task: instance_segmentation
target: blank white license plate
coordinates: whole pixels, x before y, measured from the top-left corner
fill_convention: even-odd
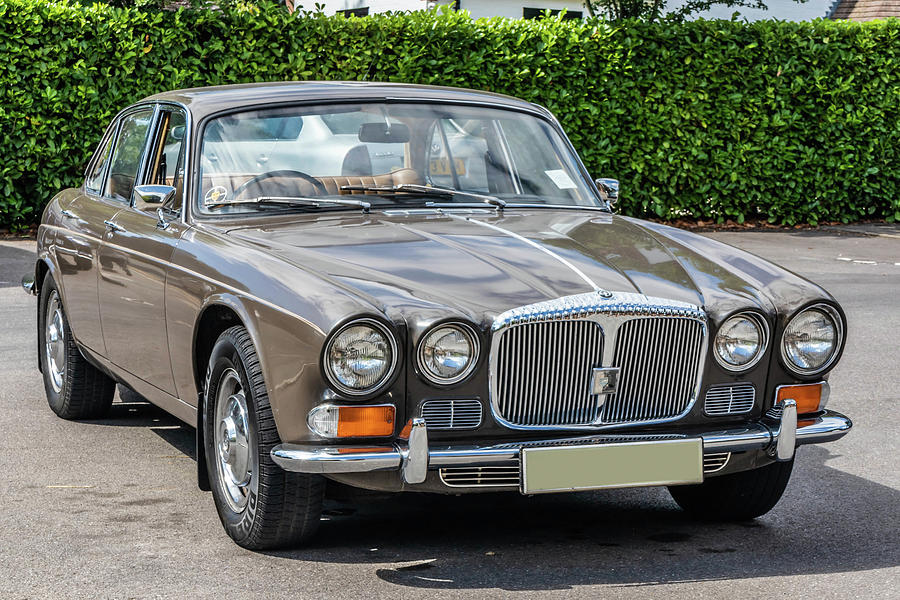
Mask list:
[[[701,437],[691,439],[620,443],[597,445],[523,448],[521,454],[523,476],[522,493],[529,494],[613,488],[701,483],[703,479],[703,449]]]

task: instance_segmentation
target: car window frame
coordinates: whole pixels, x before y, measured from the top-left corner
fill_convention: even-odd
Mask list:
[[[86,194],[98,197],[102,197],[102,190],[104,189],[109,169],[109,162],[104,166],[101,178],[100,189],[94,190],[87,186],[87,182],[93,170],[102,156],[103,151],[106,147],[107,141],[110,145],[110,152],[111,154],[117,140],[120,123],[119,117],[117,115],[110,123],[107,128],[87,166],[84,172],[82,187],[82,192]]]
[[[190,133],[195,136],[199,143],[189,145],[190,179],[186,179],[186,185],[182,214],[186,224],[197,223],[213,223],[225,221],[267,220],[267,216],[247,213],[218,215],[206,214],[196,210],[199,200],[197,193],[201,186],[199,169],[193,168],[200,163],[201,143],[205,129],[212,120],[232,114],[255,110],[299,107],[369,103],[439,105],[444,104],[505,110],[530,115],[547,123],[561,138],[563,147],[572,154],[576,168],[587,188],[594,196],[597,202],[596,208],[605,212],[611,212],[582,159],[556,117],[547,109],[539,105],[517,106],[477,100],[435,99],[406,96],[344,98],[338,99],[320,98],[304,100],[280,101],[260,101],[212,111],[203,115]],[[186,186],[191,186],[189,193]]]
[[[118,125],[112,151],[114,155],[121,133],[124,120],[135,113],[151,109],[151,117],[147,135],[142,148],[131,196],[130,198],[124,201],[105,193],[106,186],[112,164],[112,158],[105,169],[103,189],[96,196],[110,202],[123,206],[134,207],[134,188],[142,184],[147,171],[148,151],[157,122],[159,110],[159,103],[152,103],[142,103],[130,106],[121,112],[116,118]]]
[[[164,112],[181,112],[185,118],[185,131],[179,155],[184,160],[182,178],[183,182],[181,207],[177,211],[162,207],[173,214],[177,214],[179,219],[185,222],[185,215],[190,174],[188,163],[190,156],[189,136],[191,123],[190,118],[190,111],[182,104],[166,102],[158,102],[154,104],[155,110],[150,129],[150,133],[144,151],[144,157],[140,170],[140,176],[136,178],[135,186],[148,184],[147,179],[151,174],[154,157],[151,151],[160,134],[159,128]],[[134,193],[128,206],[135,209],[136,205]]]

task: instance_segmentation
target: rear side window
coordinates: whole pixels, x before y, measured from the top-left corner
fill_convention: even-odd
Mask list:
[[[93,168],[85,181],[85,188],[94,193],[99,193],[102,188],[104,175],[109,162],[110,152],[115,136],[115,129],[103,140],[97,154],[98,157]]]
[[[130,202],[138,171],[141,164],[153,115],[153,109],[145,109],[131,114],[123,118],[110,165],[109,175],[106,181],[104,196],[125,202]]]

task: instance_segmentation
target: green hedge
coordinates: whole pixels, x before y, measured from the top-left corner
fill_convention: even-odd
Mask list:
[[[264,80],[361,79],[451,85],[504,92],[546,105],[557,114],[593,174],[616,177],[623,182],[622,212],[663,218],[762,219],[785,224],[900,217],[900,20],[861,24],[823,21],[802,23],[701,21],[682,23],[471,20],[464,14],[427,12],[359,18],[290,15],[274,7],[229,8],[223,11],[148,12],[30,0],[0,0],[0,226],[21,228],[38,220],[41,206],[60,188],[79,184],[83,167],[107,122],[120,108],[153,92],[183,87]]]

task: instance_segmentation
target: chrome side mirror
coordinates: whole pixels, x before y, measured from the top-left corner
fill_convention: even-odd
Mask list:
[[[619,190],[619,180],[608,178],[599,178],[594,181],[610,208],[613,208],[617,202]]]
[[[146,205],[163,205],[173,198],[176,193],[176,188],[168,185],[141,185],[134,188],[135,197],[137,201]]]

